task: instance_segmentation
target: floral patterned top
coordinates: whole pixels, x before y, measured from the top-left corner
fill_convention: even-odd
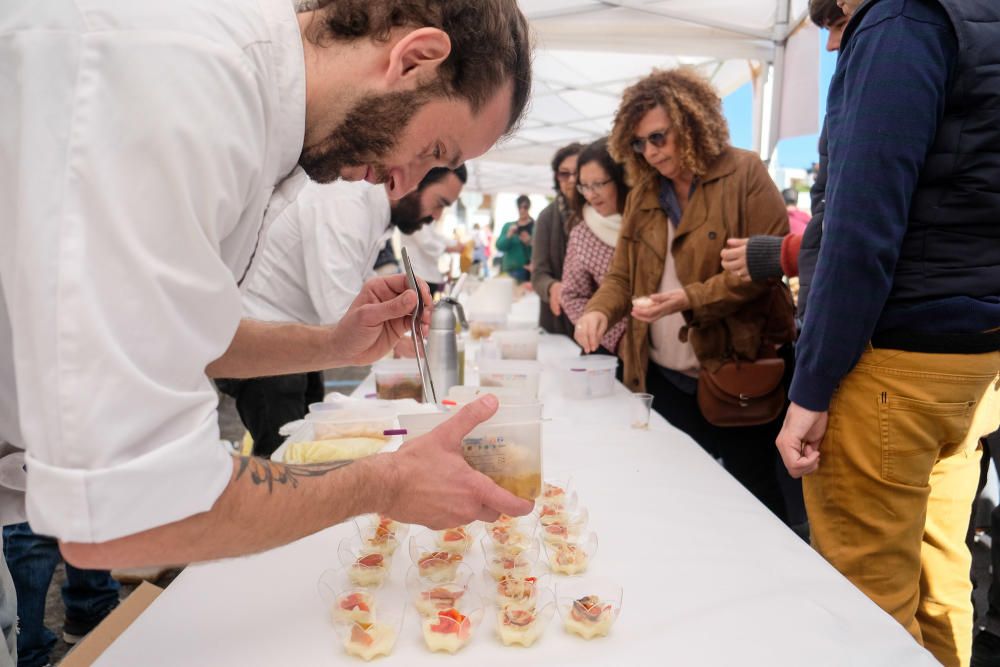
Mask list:
[[[588,301],[600,285],[610,266],[615,249],[598,238],[585,222],[579,222],[570,233],[563,271],[562,307],[574,325],[584,313]],[[627,317],[609,329],[601,341],[602,346],[612,353],[617,353],[618,344],[626,330]]]

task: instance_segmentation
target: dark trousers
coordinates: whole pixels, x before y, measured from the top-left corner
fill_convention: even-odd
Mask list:
[[[50,655],[58,638],[44,623],[47,592],[55,569],[62,560],[57,541],[50,537],[35,534],[25,522],[4,527],[3,550],[17,594],[17,612],[19,620],[18,649],[18,667],[40,667],[49,663]],[[85,628],[96,626],[119,603],[119,585],[106,570],[81,570],[66,563],[66,581],[62,588],[67,624]]]
[[[1000,505],[992,509],[989,519],[991,542],[990,554],[991,568],[991,579],[988,595],[988,607],[985,620],[985,630],[1000,637]],[[990,461],[992,460],[1000,471],[1000,430],[983,439],[983,455],[981,461],[981,473],[975,501],[972,509],[967,542],[971,548],[973,540],[979,496],[986,484]]]
[[[710,455],[721,460],[725,469],[777,516],[783,521],[788,522],[785,500],[777,476],[777,450],[774,443],[783,421],[784,413],[772,422],[759,426],[728,428],[718,427],[708,422],[702,415],[695,395],[681,389],[662,375],[655,365],[650,364],[646,379],[647,391],[654,396],[652,407],[671,424],[689,435]]]
[[[244,425],[250,433],[254,442],[253,455],[268,458],[284,441],[278,430],[286,423],[304,418],[311,403],[323,401],[324,389],[322,372],[305,373],[240,380],[217,380],[218,388],[235,399],[237,410]]]

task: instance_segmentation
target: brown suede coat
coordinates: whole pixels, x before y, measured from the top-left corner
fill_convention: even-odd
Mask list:
[[[782,197],[758,155],[729,147],[704,175],[684,211],[671,248],[679,280],[684,285],[692,307],[683,313],[689,325],[680,335],[688,338],[702,366],[713,371],[724,361],[735,357],[752,360],[758,357],[769,309],[777,308],[783,318],[791,315],[791,299],[772,300],[771,291],[774,283],[749,283],[722,269],[720,253],[729,238],[746,238],[755,234],[780,235],[788,234],[788,216]],[[651,178],[631,191],[624,210],[622,231],[612,263],[603,283],[588,303],[587,311],[603,312],[611,326],[630,313],[632,298],[657,293],[665,266],[669,220],[658,203],[659,179]],[[623,361],[623,383],[633,391],[644,391],[648,360],[648,324],[631,318],[618,352]]]

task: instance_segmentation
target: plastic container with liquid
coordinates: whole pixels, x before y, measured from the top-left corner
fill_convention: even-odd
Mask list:
[[[530,329],[513,329],[501,331],[495,331],[492,335],[492,339],[498,347],[502,359],[511,360],[537,360],[540,334],[537,328]]]
[[[542,425],[540,420],[516,422],[503,422],[499,420],[523,417],[530,408],[526,406],[513,406],[505,412],[498,411],[497,415],[479,425],[464,437],[462,443],[462,454],[471,467],[485,474],[500,486],[522,498],[533,500],[540,495],[542,486]],[[427,433],[452,415],[447,414],[425,415],[400,415],[400,426],[407,430],[404,441]]]
[[[409,359],[384,359],[374,363],[373,372],[375,376],[377,398],[392,400],[410,398],[419,402],[423,401],[423,388],[417,361],[414,357]]]

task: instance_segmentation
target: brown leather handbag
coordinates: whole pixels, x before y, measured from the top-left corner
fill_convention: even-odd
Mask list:
[[[786,391],[782,382],[786,366],[785,361],[775,355],[775,347],[795,339],[794,307],[789,290],[783,283],[775,282],[770,292],[766,323],[762,331],[760,351],[756,360],[733,360],[725,362],[714,373],[702,368],[698,378],[697,401],[702,414],[709,423],[722,427],[754,426],[771,422],[780,415],[786,400]]]
[[[752,426],[771,422],[779,416],[784,406],[786,395],[782,381],[785,371],[784,359],[774,357],[751,361],[728,361],[713,373],[703,369],[699,374],[697,394],[698,405],[705,419],[711,424],[722,427]]]

